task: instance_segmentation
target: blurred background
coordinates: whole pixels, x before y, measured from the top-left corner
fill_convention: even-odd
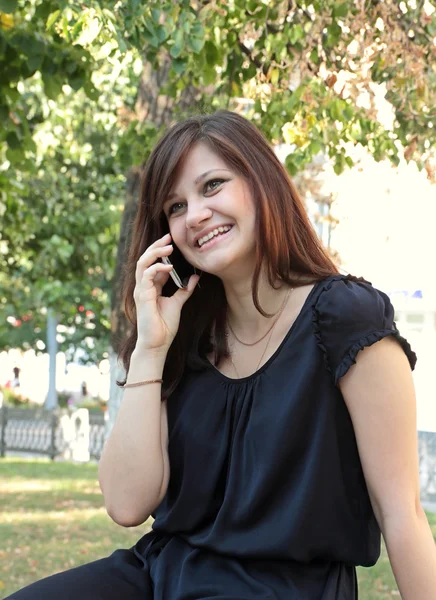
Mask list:
[[[419,356],[414,375],[417,397],[422,499],[430,514],[436,511],[436,406],[435,397],[436,287],[435,263],[436,189],[436,7],[434,2],[385,0],[308,1],[238,0],[104,1],[0,0],[0,450],[6,492],[0,524],[9,540],[1,551],[0,588],[10,593],[20,585],[55,570],[97,557],[127,535],[108,522],[95,481],[95,465],[122,398],[115,381],[124,375],[115,357],[128,328],[121,304],[120,288],[132,220],[136,212],[140,169],[159,136],[172,122],[186,115],[226,108],[242,113],[264,132],[289,172],[305,202],[316,231],[342,271],[366,278],[390,296],[396,310],[397,326]],[[359,575],[363,598],[387,598],[398,594],[385,554],[375,568]],[[58,528],[64,527],[70,550],[58,567],[50,557],[50,538]],[[81,544],[84,554],[72,550],[68,528],[83,522],[83,511],[90,510]],[[19,546],[10,539],[26,527],[33,544]],[[43,503],[42,490],[59,493],[58,508]],[[94,517],[103,529],[87,538]],[[35,459],[38,455],[51,457],[51,463]],[[108,543],[96,546],[96,536]]]

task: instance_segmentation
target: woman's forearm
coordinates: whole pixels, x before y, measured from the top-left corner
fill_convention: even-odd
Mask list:
[[[386,519],[382,527],[383,533],[391,565],[401,596],[402,600],[436,600],[436,546],[424,511],[420,509],[418,514],[395,516]]]
[[[156,506],[161,491],[164,474],[164,462],[161,435],[161,384],[154,383],[148,385],[126,389],[112,430],[103,450],[99,465],[99,481],[104,496],[106,508],[110,516],[118,523],[125,526],[137,525],[147,519]],[[145,380],[162,378],[165,358],[141,354],[133,352],[131,359],[127,382],[132,383]]]

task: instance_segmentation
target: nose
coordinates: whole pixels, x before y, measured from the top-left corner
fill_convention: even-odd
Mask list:
[[[194,229],[204,222],[208,220],[212,215],[211,209],[206,206],[203,201],[197,201],[193,200],[193,201],[188,202],[188,206],[186,216],[186,225],[187,229]]]

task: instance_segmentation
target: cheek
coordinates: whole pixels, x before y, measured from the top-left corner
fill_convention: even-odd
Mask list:
[[[183,243],[186,238],[186,228],[184,225],[184,220],[180,218],[174,220],[170,220],[168,224],[169,229],[172,239],[176,245]]]

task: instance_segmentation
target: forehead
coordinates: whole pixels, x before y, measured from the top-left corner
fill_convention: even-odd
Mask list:
[[[182,182],[189,181],[191,182],[207,171],[214,169],[228,169],[228,167],[222,158],[216,153],[205,143],[199,142],[192,148],[179,168],[174,184],[176,186]]]

